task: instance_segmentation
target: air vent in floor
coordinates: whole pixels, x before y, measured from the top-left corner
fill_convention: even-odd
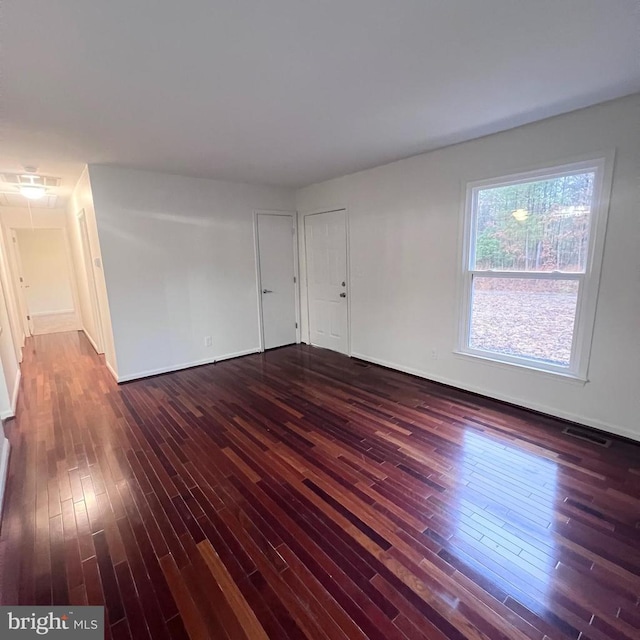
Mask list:
[[[595,432],[590,430],[577,427],[570,426],[563,429],[563,433],[576,438],[604,447],[609,447],[611,444],[611,440],[606,438]]]

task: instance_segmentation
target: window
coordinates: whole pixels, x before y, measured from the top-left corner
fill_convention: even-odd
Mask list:
[[[603,246],[606,210],[603,195],[605,160],[579,163],[468,185],[465,224],[463,277],[464,282],[459,351],[468,354],[579,378],[586,379],[589,351],[594,322],[600,263]]]

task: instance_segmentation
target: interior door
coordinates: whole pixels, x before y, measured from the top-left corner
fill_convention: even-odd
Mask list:
[[[310,340],[312,345],[331,349],[348,355],[347,255],[346,226],[346,211],[335,211],[305,216],[305,232]]]
[[[14,248],[15,263],[17,268],[17,275],[19,292],[18,299],[23,322],[23,331],[27,337],[33,335],[33,320],[29,308],[29,292],[30,286],[25,275],[18,242],[17,231],[12,231],[12,240]]]
[[[265,349],[269,349],[295,343],[296,339],[296,310],[294,249],[295,231],[293,215],[265,214],[257,214],[257,227],[262,317],[263,345]]]

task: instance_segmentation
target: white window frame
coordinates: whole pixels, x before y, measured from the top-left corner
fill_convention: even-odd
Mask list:
[[[588,369],[596,312],[613,170],[613,151],[605,155],[555,165],[515,174],[467,183],[463,228],[458,341],[456,353],[497,363],[522,367],[530,370],[553,374],[584,382],[588,381]],[[595,172],[587,259],[583,273],[555,271],[551,272],[540,272],[475,270],[476,226],[475,222],[478,192],[484,189],[511,185],[588,172]],[[576,280],[579,284],[570,363],[568,367],[542,362],[536,359],[476,349],[469,346],[473,281],[474,277],[563,280]]]

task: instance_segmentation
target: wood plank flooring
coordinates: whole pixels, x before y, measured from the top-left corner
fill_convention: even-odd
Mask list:
[[[31,338],[26,348],[18,418],[5,424],[13,449],[0,545],[1,597],[4,604],[105,604],[109,638],[139,640],[173,638],[257,639],[352,638],[428,640],[459,639],[637,639],[640,635],[640,446],[616,440],[608,450],[561,435],[561,423],[328,352],[301,345],[118,386],[82,334],[74,332]]]

